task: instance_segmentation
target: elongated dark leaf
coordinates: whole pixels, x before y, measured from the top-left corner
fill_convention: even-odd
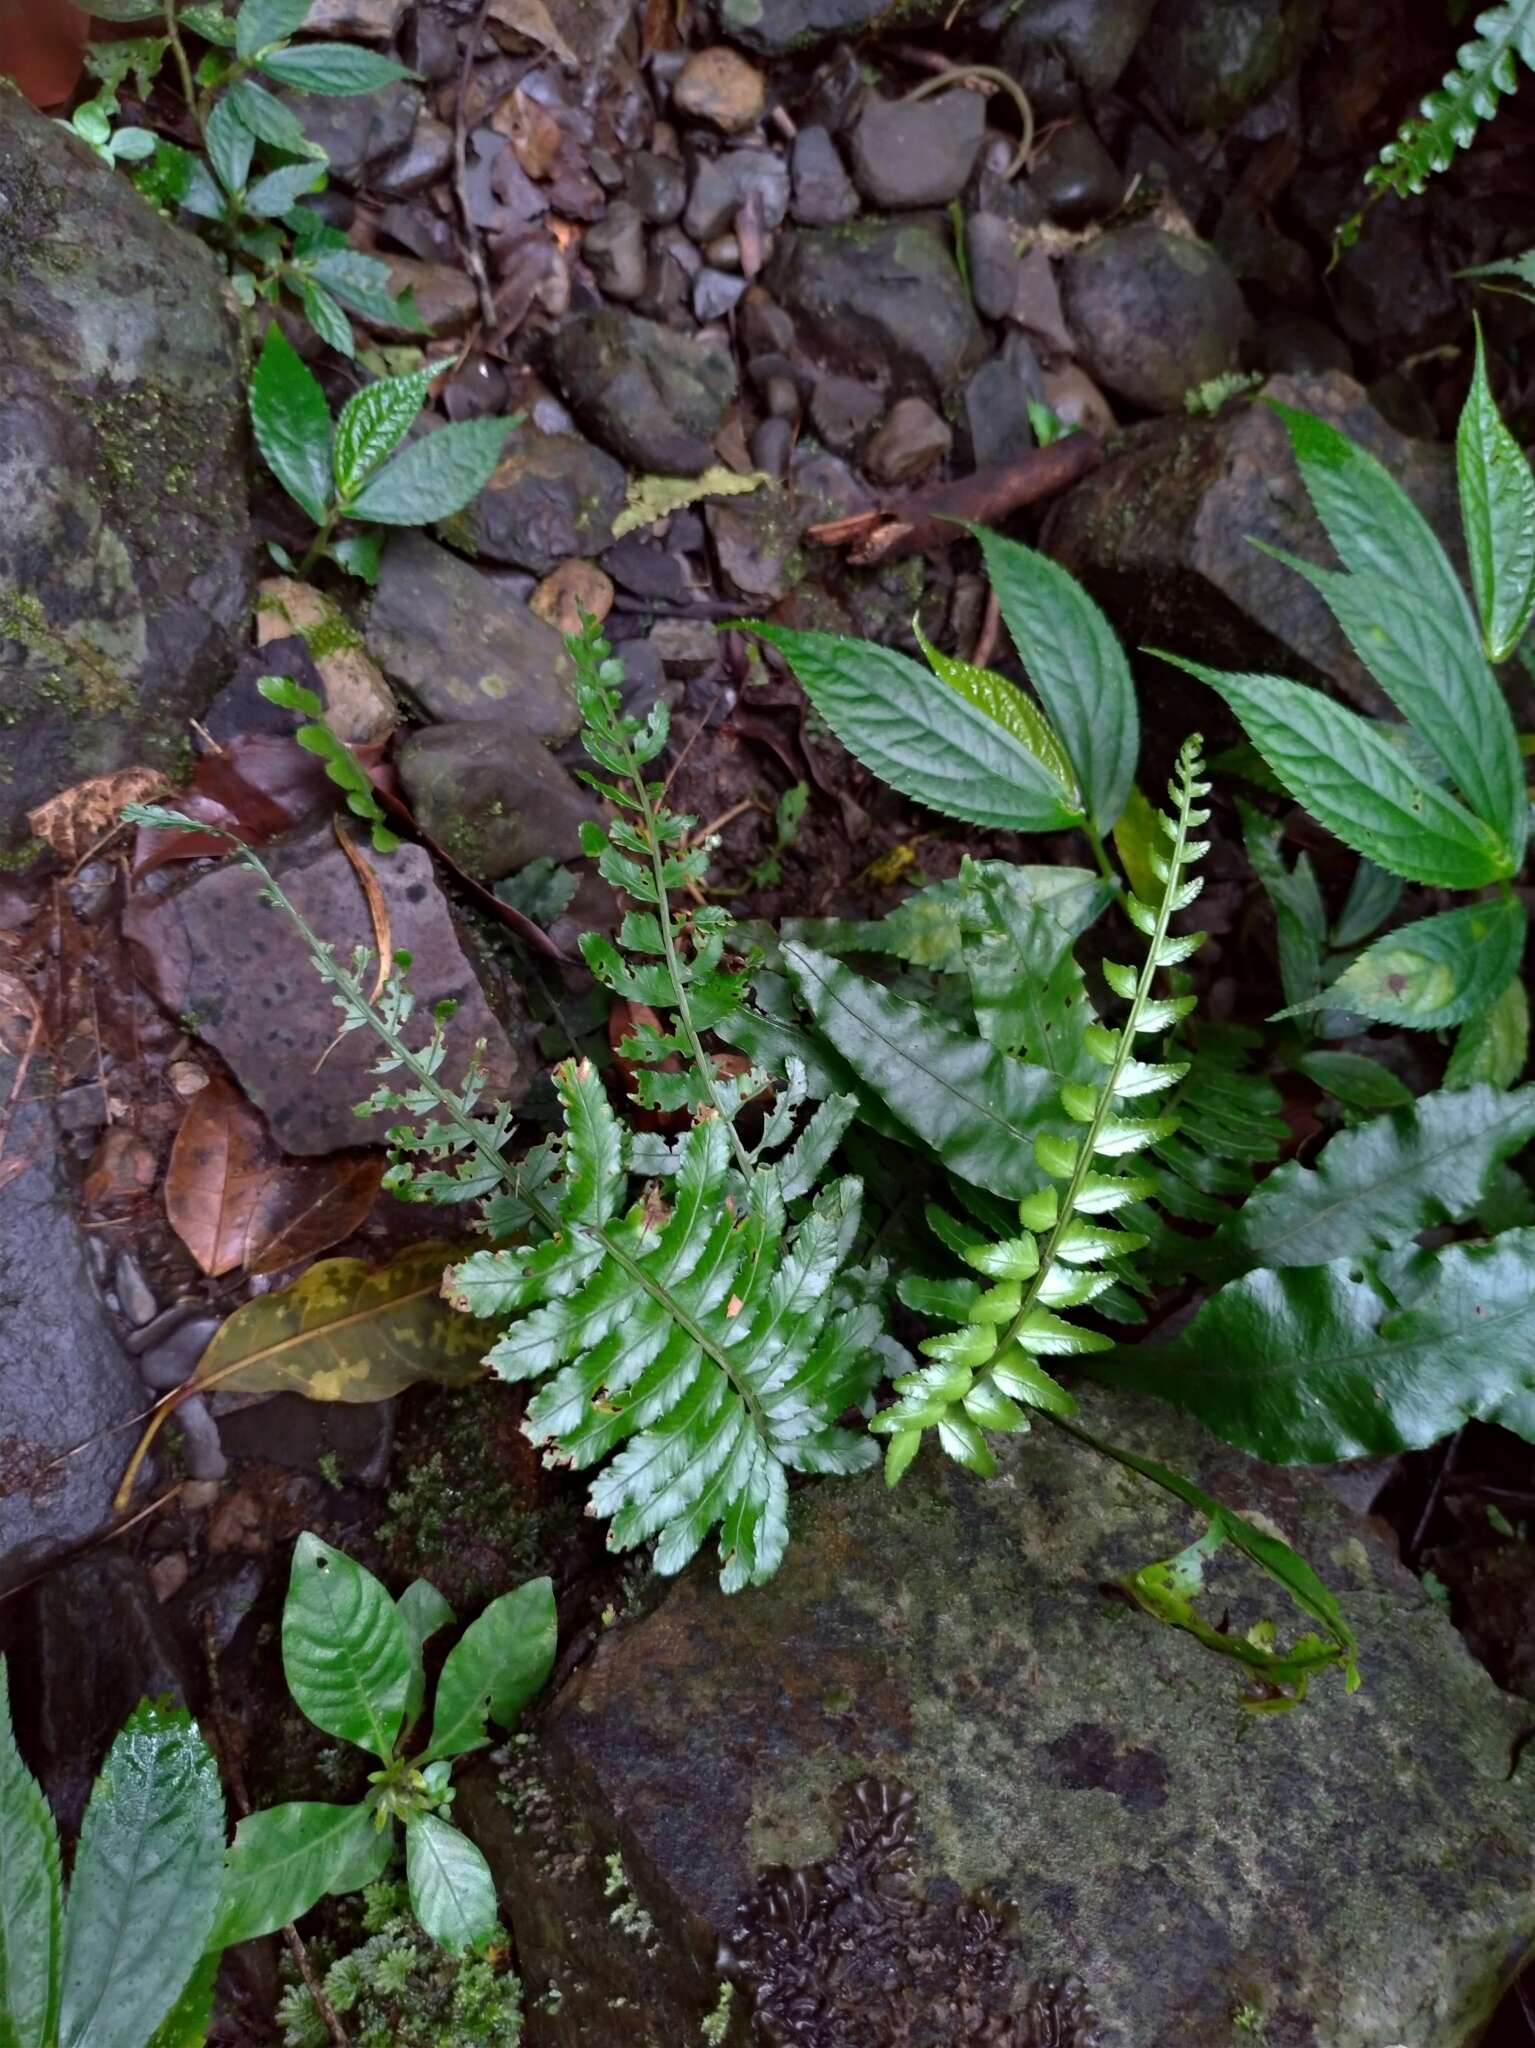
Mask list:
[[[357,517],[387,525],[418,525],[449,517],[469,503],[487,483],[498,462],[511,421],[499,417],[458,422],[421,436],[370,477],[349,507]]]
[[[269,328],[250,385],[249,404],[254,433],[260,451],[281,484],[317,524],[324,520],[331,490],[331,418],[322,388],[274,321]]]
[[[323,164],[329,160],[322,145],[311,142],[292,110],[248,77],[238,79],[228,90],[226,99],[257,138],[288,155],[313,159]]]
[[[1535,482],[1528,459],[1500,418],[1488,381],[1480,324],[1476,327],[1475,370],[1457,430],[1457,465],[1462,516],[1472,577],[1488,659],[1503,662],[1513,654],[1535,610]]]
[[[423,1929],[452,1954],[484,1948],[496,1927],[496,1896],[494,1880],[482,1854],[465,1835],[433,1814],[420,1814],[406,1830],[406,1864],[411,1907]]]
[[[1475,888],[1512,873],[1509,856],[1491,829],[1443,791],[1424,781],[1375,725],[1316,689],[1277,677],[1217,671],[1171,654],[1161,656],[1209,685],[1233,708],[1253,743],[1288,792],[1346,844],[1407,879],[1454,888]]]
[[[1000,609],[1030,679],[1073,766],[1091,820],[1102,835],[1108,833],[1122,812],[1134,777],[1140,742],[1138,707],[1127,660],[1104,613],[1071,574],[1047,556],[979,527],[972,529],[980,543]]]
[[[939,679],[1012,733],[1035,757],[1059,785],[1059,801],[1065,809],[1077,813],[1083,806],[1075,775],[1056,736],[1039,706],[1012,682],[993,671],[942,653],[926,636],[916,621],[912,627],[925,659]]]
[[[1058,1119],[1056,1074],[1010,1058],[965,1028],[897,997],[828,956],[804,945],[786,945],[784,960],[800,998],[819,1029],[862,1081],[957,1174],[992,1193],[1017,1198],[1041,1185],[1032,1154],[1032,1137]]]
[[[512,1729],[525,1706],[544,1685],[553,1666],[557,1627],[551,1580],[540,1577],[497,1599],[468,1627],[445,1661],[437,1692],[429,1758],[453,1757],[485,1741],[487,1717],[503,1728]]]
[[[327,1895],[344,1895],[376,1880],[388,1866],[394,1843],[394,1828],[378,1829],[370,1805],[293,1802],[254,1813],[241,1821],[228,1854],[216,1939],[221,1946],[253,1939],[289,1924]]]
[[[248,187],[244,199],[245,210],[259,219],[279,218],[293,208],[301,196],[318,190],[326,177],[324,166],[310,160],[279,167],[258,179]]]
[[[289,1688],[299,1709],[320,1729],[388,1760],[402,1724],[411,1670],[410,1646],[404,1623],[384,1588],[364,1567],[306,1531],[297,1541],[282,1625],[282,1653]]]
[[[1306,1268],[1256,1270],[1216,1292],[1174,1342],[1096,1356],[1084,1362],[1094,1377],[1156,1394],[1188,1410],[1233,1444],[1274,1463],[1323,1462],[1424,1448],[1476,1417],[1535,1435],[1535,1231],[1516,1228],[1487,1245],[1451,1245],[1434,1252],[1411,1251],[1372,1266],[1343,1260]]]
[[[1410,1106],[1414,1099],[1410,1087],[1380,1061],[1358,1053],[1323,1048],[1303,1054],[1295,1060],[1296,1069],[1346,1107],[1371,1114]]]
[[[12,1731],[6,1660],[0,1656],[0,2042],[7,2048],[51,2048],[59,1995],[62,1895],[57,1830],[43,1794],[21,1757]]]
[[[226,99],[216,105],[207,123],[206,136],[208,158],[223,188],[231,194],[243,193],[254,152],[255,138],[250,130],[239,118],[232,104]]]
[[[257,61],[258,70],[283,84],[328,96],[349,96],[371,92],[389,84],[415,76],[405,67],[380,53],[346,43],[316,42],[269,51]]]
[[[1062,829],[1075,821],[1073,812],[1062,805],[1060,784],[1024,741],[971,700],[904,655],[868,642],[755,623],[749,629],[783,653],[813,704],[844,746],[889,786],[947,816],[1006,830],[1037,831]]]
[[[1417,921],[1387,934],[1359,956],[1327,990],[1301,1007],[1332,1006],[1382,1021],[1424,1030],[1445,1028],[1485,1012],[1497,1001],[1517,973],[1527,931],[1522,906],[1512,897],[1472,904]]]
[[[76,1858],[65,1929],[58,2048],[141,2048],[174,2005],[208,1945],[218,1907],[225,1815],[216,1763],[185,1711],[168,1711],[146,1701],[130,1717],[111,1747],[87,1808]]]
[[[1521,1148],[1535,1133],[1535,1086],[1510,1093],[1483,1083],[1463,1090],[1438,1092],[1331,1139],[1309,1167],[1293,1160],[1275,1170],[1252,1194],[1234,1220],[1211,1242],[1202,1267],[1208,1277],[1228,1277],[1255,1267],[1311,1266],[1401,1246],[1422,1230],[1473,1216],[1495,1166]]]

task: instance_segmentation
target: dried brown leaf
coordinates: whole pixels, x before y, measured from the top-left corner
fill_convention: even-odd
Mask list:
[[[166,1217],[203,1271],[214,1278],[237,1268],[244,1258],[251,1219],[268,1183],[283,1170],[282,1156],[258,1111],[228,1082],[217,1078],[193,1097],[172,1146],[165,1188]]]
[[[127,804],[153,801],[169,788],[167,778],[158,770],[140,766],[87,780],[64,791],[28,813],[27,824],[34,837],[45,841],[62,860],[72,865],[116,828],[122,810]]]

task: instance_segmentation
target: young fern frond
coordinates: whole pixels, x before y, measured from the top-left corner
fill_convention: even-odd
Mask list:
[[[1421,193],[1430,177],[1447,169],[1457,151],[1469,146],[1479,126],[1496,112],[1500,96],[1514,93],[1518,82],[1516,58],[1535,68],[1535,0],[1511,0],[1509,4],[1488,9],[1476,17],[1474,39],[1459,47],[1455,64],[1440,87],[1425,97],[1418,114],[1404,123],[1365,178],[1377,195],[1390,190],[1404,195]]]

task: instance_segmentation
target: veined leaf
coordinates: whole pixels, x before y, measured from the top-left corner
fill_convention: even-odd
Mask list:
[[[373,1809],[366,1802],[346,1805],[295,1801],[253,1813],[240,1822],[227,1856],[223,1896],[214,1938],[220,1947],[256,1938],[293,1922],[325,1896],[347,1894],[375,1881],[387,1867],[394,1848],[394,1829],[376,1827]]]
[[[1322,948],[1327,936],[1327,914],[1309,855],[1299,853],[1292,868],[1285,865],[1281,850],[1284,835],[1281,826],[1239,796],[1236,801],[1248,858],[1275,912],[1281,982],[1287,1003],[1303,1003],[1320,991],[1322,980]]]
[[[366,481],[399,444],[422,410],[432,378],[439,373],[440,366],[431,362],[420,369],[401,376],[378,379],[360,389],[345,402],[337,421],[333,464],[337,496],[350,503]]]
[[[257,60],[257,70],[285,85],[329,96],[348,96],[365,93],[416,76],[404,66],[378,52],[341,42],[316,42],[270,50]]]
[[[209,116],[206,133],[208,159],[225,191],[235,195],[243,192],[253,157],[255,137],[227,101],[220,101]]]
[[[1486,1011],[1501,995],[1518,970],[1526,933],[1524,910],[1515,898],[1507,897],[1474,903],[1414,922],[1384,936],[1359,956],[1329,988],[1299,1008],[1334,1007],[1383,1021],[1420,1029],[1443,1029]]]
[[[1081,810],[1081,796],[1069,763],[1043,712],[1017,686],[993,671],[942,653],[926,636],[915,618],[912,631],[932,671],[954,690],[1013,734],[1058,783],[1061,806],[1072,811]]]
[[[551,1581],[546,1577],[528,1582],[492,1602],[466,1630],[446,1660],[438,1686],[428,1758],[454,1757],[485,1741],[487,1717],[502,1728],[513,1729],[523,1709],[544,1685],[553,1667],[556,1645],[557,1621]]]
[[[59,1999],[62,1893],[57,1830],[43,1793],[22,1759],[12,1731],[6,1660],[0,1656],[0,2042],[7,2048],[52,2048]]]
[[[325,519],[331,488],[331,418],[322,388],[274,321],[269,328],[250,384],[249,402],[252,425],[259,450],[283,487],[318,525]]]
[[[1094,1377],[1156,1394],[1193,1413],[1230,1443],[1276,1463],[1328,1462],[1427,1447],[1474,1417],[1535,1434],[1535,1231],[1515,1228],[1487,1245],[1450,1245],[1433,1252],[1409,1251],[1371,1265],[1344,1259],[1313,1267],[1256,1270],[1217,1291],[1173,1343],[1122,1351],[1087,1362]]]
[[[1350,1051],[1321,1048],[1310,1051],[1295,1059],[1295,1068],[1346,1108],[1372,1114],[1411,1106],[1415,1098],[1410,1088],[1392,1071],[1376,1059]]]
[[[491,1941],[498,1920],[494,1880],[482,1853],[463,1833],[429,1812],[417,1815],[406,1828],[406,1865],[411,1909],[425,1932],[453,1955],[481,1950]]]
[[[66,1918],[58,2048],[141,2048],[173,2007],[207,1947],[218,1906],[225,1810],[216,1763],[189,1716],[144,1701],[125,1724],[108,1752],[82,1824]]]
[[[1319,1265],[1403,1245],[1419,1231],[1473,1216],[1495,1166],[1518,1151],[1535,1133],[1535,1086],[1510,1094],[1484,1083],[1462,1090],[1437,1092],[1330,1139],[1310,1167],[1291,1161],[1272,1172],[1208,1247],[1202,1267],[1206,1277],[1226,1277],[1260,1266],[1281,1268]]]
[[[503,443],[514,422],[508,418],[496,417],[451,423],[421,436],[369,477],[348,507],[356,517],[387,525],[421,525],[443,519],[463,509],[488,482],[497,465]]]
[[[1510,856],[1491,828],[1443,791],[1424,781],[1374,724],[1329,698],[1323,691],[1276,677],[1221,672],[1170,654],[1161,656],[1206,683],[1230,705],[1259,751],[1291,796],[1304,804],[1342,842],[1407,879],[1454,888],[1476,888],[1513,873]]]
[[[1512,979],[1490,1007],[1470,1017],[1461,1026],[1443,1079],[1446,1089],[1468,1088],[1478,1082],[1489,1082],[1500,1088],[1511,1088],[1521,1078],[1527,1062],[1530,1031],[1529,997],[1521,979]]]
[[[387,1762],[402,1727],[412,1662],[404,1621],[383,1586],[361,1565],[306,1531],[296,1543],[282,1625],[283,1662],[289,1688],[299,1709],[324,1732],[368,1750]]]
[[[753,622],[750,629],[783,654],[812,702],[845,747],[889,786],[943,814],[972,823],[1016,831],[1060,830],[1076,822],[1076,813],[1062,801],[1059,781],[1012,731],[908,657],[873,643]]]
[[[214,1992],[222,1956],[222,1948],[214,1940],[204,1952],[170,2010],[158,2026],[148,2044],[148,2048],[205,2048],[211,2026]]]
[[[792,943],[784,948],[785,963],[802,1001],[818,1027],[859,1078],[958,1175],[994,1193],[1017,1197],[1040,1186],[1029,1143],[1040,1129],[1059,1121],[1054,1074],[1012,1059],[960,1025],[903,1000],[815,949]]]
[[[1494,663],[1511,657],[1535,611],[1535,484],[1528,459],[1499,416],[1487,377],[1482,332],[1477,323],[1474,375],[1459,422],[1456,444],[1460,502],[1473,583],[1487,656]]]
[[[311,9],[312,0],[242,0],[234,21],[236,54],[242,59],[250,59],[269,46],[287,40],[301,28]]]
[[[979,542],[1002,615],[1034,688],[1071,763],[1090,818],[1101,835],[1110,831],[1123,809],[1134,777],[1140,741],[1138,708],[1126,656],[1100,608],[1071,574],[1049,557],[980,527],[971,528]]]
[[[964,955],[979,1032],[1005,1054],[1014,1054],[1068,1082],[1086,1082],[1095,1078],[1096,1064],[1086,1047],[1086,1033],[1095,1021],[1082,972],[1073,952],[1074,929],[1062,923],[1049,902],[1024,909],[1008,889],[988,891],[992,927],[969,938]]]

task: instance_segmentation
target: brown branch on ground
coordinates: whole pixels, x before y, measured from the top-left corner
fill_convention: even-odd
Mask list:
[[[1066,489],[1098,465],[1102,450],[1097,437],[1078,431],[1044,448],[1031,449],[1013,461],[981,470],[963,478],[922,488],[884,507],[810,527],[806,537],[827,545],[848,547],[851,562],[868,566],[896,556],[943,548],[960,538],[965,523],[996,524],[1016,510]]]

